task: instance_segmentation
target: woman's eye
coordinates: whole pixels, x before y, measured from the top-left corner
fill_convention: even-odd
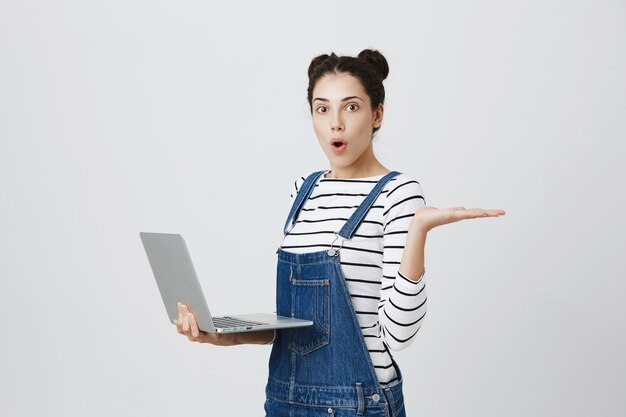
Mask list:
[[[348,104],[346,107],[347,110],[352,111],[356,111],[358,109],[358,105],[354,104]]]
[[[321,106],[317,108],[317,112],[320,113],[326,113],[327,110],[326,107]]]

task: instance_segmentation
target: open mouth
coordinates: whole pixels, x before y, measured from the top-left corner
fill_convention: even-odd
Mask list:
[[[343,140],[336,139],[331,141],[331,148],[335,154],[339,154],[343,152],[345,149],[347,145],[346,144]]]

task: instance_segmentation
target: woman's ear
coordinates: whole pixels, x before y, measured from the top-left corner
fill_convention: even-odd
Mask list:
[[[384,106],[382,103],[374,110],[373,115],[373,128],[379,128],[381,125],[383,120],[384,112]]]

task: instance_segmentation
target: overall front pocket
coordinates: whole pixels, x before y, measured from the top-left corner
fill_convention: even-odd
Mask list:
[[[292,279],[293,288],[292,307],[293,317],[301,319],[310,320],[314,322],[312,326],[293,329],[290,330],[289,347],[294,352],[304,355],[329,344],[330,338],[330,281],[327,279],[317,279],[313,280],[301,279]]]

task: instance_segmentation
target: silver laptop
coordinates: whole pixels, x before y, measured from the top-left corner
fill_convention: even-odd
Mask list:
[[[258,331],[272,329],[303,327],[313,325],[312,321],[263,313],[257,314],[241,314],[218,317],[212,317],[198,279],[189,253],[183,237],[179,234],[151,233],[141,232],[140,236],[155,278],[169,318],[173,324],[178,317],[178,301],[186,304],[196,319],[199,329],[209,333]]]

